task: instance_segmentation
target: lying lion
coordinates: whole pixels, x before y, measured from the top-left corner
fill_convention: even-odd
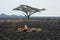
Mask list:
[[[26,24],[24,27],[25,28],[19,28],[18,27],[17,32],[39,32],[43,30],[40,28],[28,28]]]

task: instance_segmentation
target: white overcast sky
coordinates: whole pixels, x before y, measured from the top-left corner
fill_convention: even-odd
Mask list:
[[[46,8],[48,10],[40,12],[39,12],[33,15],[34,16],[60,16],[60,0],[0,0],[0,14],[3,13],[11,15],[15,14],[16,15],[24,15],[22,14],[23,12],[16,11],[12,11],[12,9],[17,7],[22,4],[32,6],[30,7],[40,8],[38,9]]]

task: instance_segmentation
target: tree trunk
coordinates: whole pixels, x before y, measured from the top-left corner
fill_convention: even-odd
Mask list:
[[[30,16],[27,16],[28,21],[30,18]]]

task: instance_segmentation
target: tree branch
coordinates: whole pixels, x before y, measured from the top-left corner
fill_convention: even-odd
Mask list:
[[[23,13],[23,15],[27,17],[27,15]]]

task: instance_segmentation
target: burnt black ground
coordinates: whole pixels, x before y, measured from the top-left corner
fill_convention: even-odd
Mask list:
[[[11,31],[7,32],[9,31],[4,31],[4,28],[3,31],[1,29],[0,33],[0,40],[60,40],[60,30],[52,30],[54,29],[43,31],[45,32],[20,32],[20,33],[15,31]]]

